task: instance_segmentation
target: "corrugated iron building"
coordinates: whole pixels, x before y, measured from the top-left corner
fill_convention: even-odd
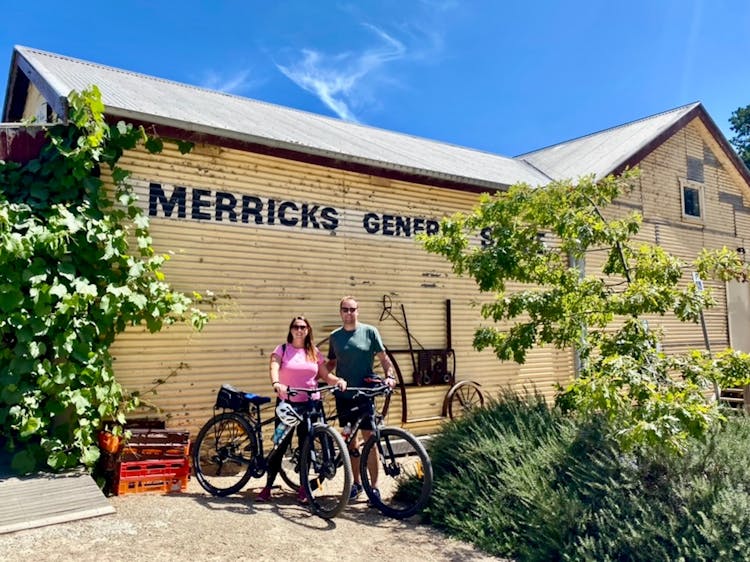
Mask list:
[[[209,415],[217,388],[225,382],[259,393],[270,394],[267,368],[270,352],[285,338],[289,319],[301,313],[310,319],[318,342],[340,323],[337,304],[342,296],[354,295],[360,303],[360,320],[377,326],[398,362],[405,381],[404,400],[393,401],[388,423],[405,423],[418,434],[433,430],[443,417],[443,402],[450,385],[437,380],[415,385],[410,343],[414,350],[455,349],[455,379],[476,381],[488,396],[505,386],[535,388],[552,397],[555,385],[573,377],[573,352],[544,348],[535,350],[524,365],[498,362],[492,353],[472,350],[473,331],[482,323],[476,303],[484,300],[471,280],[455,278],[445,260],[425,253],[414,240],[417,232],[430,232],[444,215],[471,209],[479,192],[497,190],[522,180],[532,185],[594,173],[599,177],[637,165],[643,169],[638,190],[619,202],[619,208],[643,212],[642,239],[654,241],[688,261],[703,247],[745,248],[750,225],[750,175],[699,102],[512,159],[350,123],[22,47],[15,48],[2,120],[12,122],[36,114],[44,119],[65,114],[67,93],[96,84],[101,90],[108,117],[142,124],[159,136],[196,142],[193,152],[183,155],[170,145],[158,156],[139,151],[126,154],[120,164],[131,172],[143,208],[149,213],[155,249],[175,254],[164,270],[175,289],[206,295],[214,318],[200,334],[178,325],[156,335],[132,328],[115,343],[116,375],[129,389],[148,390],[156,379],[167,379],[151,400],[170,415],[169,425],[196,430]],[[748,302],[746,286],[714,286],[721,305],[706,316],[711,345],[715,349],[748,339],[747,315],[733,315],[726,301]],[[669,351],[705,346],[700,327],[661,318]],[[594,256],[586,263],[589,269],[598,265]]]

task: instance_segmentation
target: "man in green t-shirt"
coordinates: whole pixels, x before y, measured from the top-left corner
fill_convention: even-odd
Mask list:
[[[386,352],[380,335],[376,327],[358,322],[358,303],[353,297],[347,296],[340,300],[340,314],[344,325],[330,333],[327,367],[329,371],[336,370],[336,375],[346,381],[348,386],[355,387],[367,386],[365,379],[372,375],[374,358],[377,357],[386,376],[385,383],[392,388],[396,385],[394,368]],[[369,420],[363,420],[360,430],[350,444],[350,456],[355,480],[350,495],[350,501],[358,497],[362,490],[359,466],[361,445],[372,435],[372,428]],[[341,427],[355,423],[358,417],[357,413],[352,413],[352,409],[369,398],[363,397],[354,399],[349,392],[336,397],[337,414]],[[377,478],[379,461],[376,454],[370,456],[368,467],[373,488],[377,491]]]

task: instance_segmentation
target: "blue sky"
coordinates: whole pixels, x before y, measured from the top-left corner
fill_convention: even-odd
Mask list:
[[[750,3],[746,0],[523,0],[363,0],[359,1],[311,0],[132,2],[25,1],[3,0],[0,30],[0,61],[4,60],[3,85],[6,79],[13,48],[17,44],[321,114],[509,156],[513,156],[677,107],[700,100],[727,137],[731,137],[728,120],[733,110],[750,103]]]

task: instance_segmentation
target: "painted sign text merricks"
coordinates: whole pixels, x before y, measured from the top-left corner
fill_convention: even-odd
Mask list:
[[[329,231],[334,234],[345,216],[355,218],[365,234],[410,238],[420,233],[435,234],[439,231],[439,222],[433,219],[371,212],[342,211],[333,207],[304,202],[259,197],[254,195],[238,195],[225,191],[214,191],[203,188],[192,188],[149,182],[148,187],[149,197],[148,216],[203,221],[238,223],[255,225],[288,227]]]

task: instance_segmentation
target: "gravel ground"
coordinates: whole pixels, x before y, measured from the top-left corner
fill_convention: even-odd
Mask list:
[[[294,494],[287,490],[275,490],[273,502],[256,504],[252,500],[261,483],[253,481],[242,493],[225,498],[216,498],[206,494],[193,477],[185,492],[167,495],[137,494],[108,498],[115,509],[115,514],[0,535],[0,560],[7,562],[33,560],[37,562],[66,560],[87,561],[215,561],[241,558],[263,561],[353,560],[418,561],[482,561],[501,560],[482,553],[470,545],[451,539],[413,518],[407,521],[390,520],[367,506],[365,500],[357,500],[335,519],[327,521],[312,515],[295,501]]]

